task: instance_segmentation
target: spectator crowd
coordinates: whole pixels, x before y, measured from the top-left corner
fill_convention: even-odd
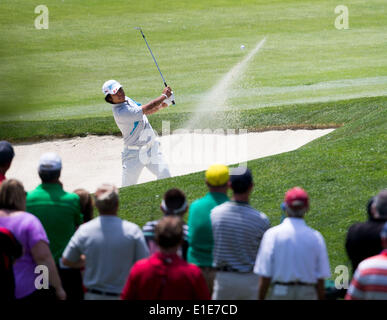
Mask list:
[[[0,300],[120,300],[254,300],[258,299],[287,300],[322,300],[327,298],[325,283],[331,276],[328,254],[324,238],[320,232],[309,227],[304,219],[310,208],[309,194],[303,189],[295,186],[286,192],[281,206],[285,215],[279,225],[273,226],[266,215],[251,206],[250,201],[254,188],[253,174],[245,167],[230,168],[220,164],[211,165],[205,173],[205,183],[209,192],[190,204],[184,192],[175,188],[166,191],[160,205],[162,219],[147,222],[142,228],[119,217],[120,202],[118,189],[112,184],[101,184],[93,196],[83,188],[66,193],[60,179],[62,167],[61,157],[54,153],[45,153],[40,158],[37,172],[42,182],[33,190],[26,192],[22,183],[14,179],[5,179],[15,154],[12,144],[0,140]],[[349,288],[340,295],[346,299],[387,299],[387,188],[369,200],[367,205],[368,221],[352,225],[348,230],[345,247],[352,266],[353,275]],[[98,216],[93,217],[94,209],[98,210]]]

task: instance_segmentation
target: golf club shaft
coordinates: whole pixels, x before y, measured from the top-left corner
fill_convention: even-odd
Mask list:
[[[164,77],[163,76],[161,71],[155,58],[151,49],[141,28],[139,28],[137,29],[141,31],[140,32],[145,42],[152,57],[159,72],[164,83],[165,87],[167,87],[168,86],[166,82]],[[172,101],[172,104],[175,105],[175,101]]]

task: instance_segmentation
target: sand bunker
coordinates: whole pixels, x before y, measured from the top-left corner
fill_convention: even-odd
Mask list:
[[[177,176],[205,170],[210,164],[215,163],[233,164],[294,150],[311,141],[333,131],[335,129],[325,129],[323,130],[298,130],[270,131],[258,133],[234,134],[219,134],[206,132],[186,134],[174,134],[157,138],[161,143],[161,148],[169,165],[172,176]],[[60,140],[25,144],[14,144],[16,154],[11,168],[7,174],[7,178],[16,178],[22,181],[27,191],[37,186],[40,182],[37,172],[39,157],[45,152],[56,152],[62,157],[63,167],[61,179],[66,190],[70,191],[81,187],[93,192],[100,183],[108,182],[121,187],[121,152],[123,148],[123,141],[121,137],[107,136],[89,136],[82,138],[64,139]],[[139,183],[155,180],[154,176],[145,168],[140,176]]]

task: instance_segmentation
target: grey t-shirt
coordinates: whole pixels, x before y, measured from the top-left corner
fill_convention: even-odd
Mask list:
[[[84,276],[84,284],[86,288],[115,293],[121,293],[131,268],[135,262],[149,256],[149,252],[142,231],[136,224],[123,220],[116,216],[108,216],[102,215],[80,226],[71,239],[63,253],[63,257],[72,262],[78,262],[81,254],[86,255],[86,264]]]
[[[140,147],[146,144],[156,137],[152,127],[151,126],[146,115],[144,115],[141,106],[131,99],[125,96],[125,102],[120,104],[113,105],[112,109],[114,118],[117,125],[122,133],[124,140],[125,146],[138,146]]]

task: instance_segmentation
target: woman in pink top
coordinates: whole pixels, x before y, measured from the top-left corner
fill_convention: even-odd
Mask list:
[[[15,285],[15,295],[16,299],[36,299],[49,296],[49,290],[42,289],[38,290],[35,285],[35,280],[42,272],[35,274],[35,269],[37,265],[44,265],[48,268],[49,280],[49,285],[55,289],[56,297],[61,300],[66,299],[66,294],[63,290],[56,266],[49,248],[49,242],[45,231],[39,219],[33,215],[24,211],[26,206],[26,193],[22,184],[18,180],[11,179],[3,182],[0,187],[0,227],[6,228],[12,232],[16,238],[23,246],[23,254],[21,258],[17,259],[14,265]]]

